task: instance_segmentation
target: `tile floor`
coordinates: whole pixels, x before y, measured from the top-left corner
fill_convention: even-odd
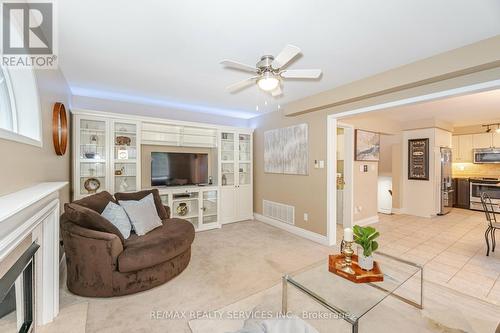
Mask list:
[[[405,215],[380,215],[380,222],[374,226],[381,232],[380,241],[380,250],[389,254],[424,265],[424,279],[453,289],[495,304],[500,305],[500,246],[487,258],[486,253],[486,246],[484,235],[486,224],[484,213],[460,209],[454,209],[448,215],[436,217],[431,219]]]

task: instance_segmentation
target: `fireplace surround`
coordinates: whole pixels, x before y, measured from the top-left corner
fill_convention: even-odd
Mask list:
[[[37,327],[51,322],[57,315],[59,311],[59,218],[60,213],[59,190],[68,184],[65,182],[49,182],[40,184],[9,194],[0,197],[0,314],[0,331],[5,331],[5,327],[13,328],[12,332],[37,332]],[[13,323],[7,321],[12,319]]]
[[[27,333],[32,331],[34,318],[34,277],[34,256],[40,246],[33,242],[30,247],[26,250],[0,279],[0,321],[9,322],[13,322],[12,327],[14,332]]]

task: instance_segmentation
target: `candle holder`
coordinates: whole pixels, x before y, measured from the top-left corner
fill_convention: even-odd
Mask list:
[[[342,271],[348,274],[355,274],[354,270],[352,268],[352,257],[354,253],[352,246],[353,241],[345,241],[344,239],[344,247],[343,249],[344,259],[342,263],[341,271]]]

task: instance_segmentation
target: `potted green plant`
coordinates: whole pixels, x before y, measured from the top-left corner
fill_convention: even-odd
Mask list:
[[[361,268],[365,270],[373,270],[373,258],[372,253],[378,249],[378,243],[374,240],[381,235],[376,229],[370,226],[363,227],[358,225],[353,226],[354,242],[359,245],[358,250],[358,263]]]

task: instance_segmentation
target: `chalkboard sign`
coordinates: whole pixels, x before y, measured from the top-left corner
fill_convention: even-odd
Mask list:
[[[408,140],[408,179],[413,180],[429,180],[429,138],[423,139],[412,139]]]

